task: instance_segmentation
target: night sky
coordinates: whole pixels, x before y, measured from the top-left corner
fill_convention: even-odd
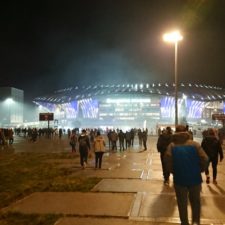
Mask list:
[[[179,43],[178,56],[178,70],[179,82],[203,83],[225,87],[225,0],[104,0],[32,1],[4,1],[1,5],[0,21],[1,25],[0,46],[0,86],[11,86],[25,90],[25,97],[34,97],[50,93],[54,90],[77,85],[100,84],[170,82],[174,82],[174,45],[163,42],[162,37],[163,33],[170,31],[174,28],[180,29],[184,37],[183,41]]]

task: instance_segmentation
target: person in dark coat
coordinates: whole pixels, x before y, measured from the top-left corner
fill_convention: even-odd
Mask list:
[[[122,151],[124,151],[125,147],[124,146],[125,135],[123,131],[121,129],[118,134],[119,141],[120,151],[124,150]]]
[[[125,135],[126,149],[129,148],[130,148],[131,144],[131,136],[130,131],[126,131]]]
[[[90,149],[90,141],[85,129],[83,129],[81,134],[78,139],[79,147],[80,159],[80,163],[83,169],[85,169],[87,164],[88,153]]]
[[[157,144],[157,149],[160,154],[160,156],[162,168],[164,180],[164,182],[167,186],[169,183],[169,179],[170,173],[167,171],[166,170],[164,160],[163,161],[164,155],[168,145],[171,143],[172,139],[172,131],[171,127],[168,127],[164,130],[163,130],[158,139]]]
[[[141,148],[142,144],[142,133],[141,129],[138,129],[138,135],[139,145]]]
[[[215,131],[211,128],[210,127],[203,138],[201,145],[203,149],[206,153],[208,155],[209,159],[208,165],[205,171],[206,177],[206,183],[209,184],[210,182],[209,169],[210,163],[212,164],[213,178],[213,183],[216,184],[217,184],[217,179],[216,181],[217,175],[217,169],[218,159],[219,157],[221,162],[222,161],[224,156],[223,157],[223,152],[222,147],[219,140],[216,136]]]
[[[142,138],[144,149],[145,150],[147,150],[147,142],[148,132],[146,128],[145,130],[143,130],[142,134]]]

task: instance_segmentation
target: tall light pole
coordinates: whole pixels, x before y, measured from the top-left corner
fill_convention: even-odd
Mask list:
[[[174,67],[175,77],[175,128],[178,124],[178,77],[177,68],[178,50],[178,44],[183,38],[179,31],[175,31],[173,32],[164,34],[163,36],[163,40],[166,42],[173,43],[175,47],[175,63]]]

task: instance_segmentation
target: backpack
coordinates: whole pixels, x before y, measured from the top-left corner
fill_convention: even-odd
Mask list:
[[[79,141],[79,146],[82,148],[88,148],[87,140],[87,136],[80,136]]]
[[[77,136],[76,135],[72,135],[70,139],[70,145],[76,145],[77,141]]]

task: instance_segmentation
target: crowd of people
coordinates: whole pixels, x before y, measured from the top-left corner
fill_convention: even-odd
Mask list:
[[[9,145],[13,144],[14,138],[14,133],[13,129],[9,128],[11,129],[4,128],[0,128],[0,145],[6,145],[11,144]]]
[[[123,130],[116,129],[118,130],[109,130],[107,133],[108,141],[109,145],[109,149],[113,150],[112,151],[116,150],[117,152],[117,146],[119,146],[119,150],[122,151],[123,151],[134,146],[134,139],[136,135],[138,136],[139,144],[139,146],[142,146],[143,144],[144,150],[147,150],[147,142],[148,130],[146,129],[140,130],[142,129],[135,129],[133,128],[128,131],[124,132]],[[119,145],[118,143],[119,141]]]
[[[218,162],[223,160],[224,156],[223,154],[222,143],[225,135],[220,133],[217,129],[209,128],[202,132],[202,141],[199,143],[193,140],[193,134],[188,126],[177,125],[174,132],[169,126],[162,130],[158,131],[157,149],[160,155],[163,176],[165,185],[169,185],[170,175],[173,174],[173,183],[175,191],[181,223],[183,225],[189,225],[188,216],[187,203],[189,198],[192,211],[192,224],[200,224],[200,211],[201,207],[200,200],[201,185],[203,181],[201,173],[205,173],[207,185],[211,182],[217,186],[217,168]],[[69,145],[71,146],[71,152],[76,154],[79,150],[80,164],[83,169],[87,167],[89,153],[92,151],[95,156],[95,169],[101,169],[103,156],[106,150],[106,139],[108,142],[108,150],[112,152],[123,151],[134,148],[134,139],[137,136],[139,148],[145,148],[142,150],[147,150],[147,145],[148,129],[131,129],[125,132],[120,129],[111,129],[104,131],[104,137],[99,129],[82,129],[80,133],[78,128],[72,129],[57,129],[49,128],[39,129],[35,128],[19,129],[0,129],[0,145],[13,144],[14,134],[24,137],[31,141],[35,142],[38,138],[45,137],[51,138],[56,137],[60,139],[65,135],[67,135]],[[212,181],[210,174],[210,164],[212,167]]]
[[[141,149],[143,145],[144,150],[147,150],[147,145],[148,129],[134,129],[126,130],[125,132],[121,129],[109,129],[104,131],[104,138],[102,135],[103,131],[99,129],[84,129],[80,132],[79,128],[69,129],[66,130],[61,128],[33,128],[25,128],[5,129],[0,129],[0,144],[5,145],[12,144],[14,139],[14,133],[19,136],[27,139],[28,141],[35,142],[43,137],[52,139],[55,138],[61,139],[67,135],[69,144],[71,147],[71,152],[74,153],[79,151],[81,168],[85,169],[90,152],[94,152],[96,161],[95,168],[101,169],[103,155],[106,150],[106,140],[108,140],[108,150],[114,152],[118,150],[121,152],[134,147],[134,140],[137,135],[138,139],[138,144]]]
[[[76,152],[77,145],[78,146],[80,158],[80,163],[82,168],[85,169],[87,163],[88,155],[91,150],[95,153],[95,169],[101,169],[103,155],[106,150],[106,142],[105,138],[101,134],[100,130],[96,129],[87,130],[83,129],[80,135],[78,130],[73,129],[72,131],[68,129],[68,137],[70,140],[71,149],[72,153]],[[137,134],[139,141],[139,146],[144,146],[144,150],[147,150],[147,130],[136,129],[132,129],[128,131],[124,132],[121,129],[113,130],[110,129],[106,131],[106,135],[108,140],[108,146],[109,151],[115,152],[119,149],[120,152],[134,147],[134,139]]]

